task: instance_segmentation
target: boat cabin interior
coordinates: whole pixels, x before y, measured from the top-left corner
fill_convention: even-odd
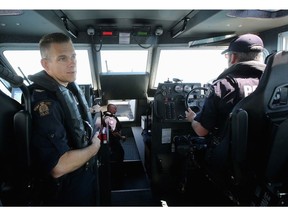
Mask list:
[[[83,92],[90,107],[99,106],[101,112],[107,111],[107,105],[112,103],[117,105],[117,115],[123,127],[122,132],[127,138],[121,143],[124,150],[124,167],[120,175],[117,163],[111,162],[107,155],[108,145],[102,144],[98,159],[99,206],[251,206],[288,206],[288,183],[287,179],[288,155],[287,138],[288,90],[288,32],[288,10],[251,9],[247,10],[185,9],[147,9],[143,10],[91,9],[43,9],[39,10],[23,9],[0,9],[0,202],[0,206],[35,206],[33,178],[29,148],[32,124],[30,95],[27,87],[34,82],[27,77],[42,70],[38,44],[41,37],[46,34],[56,32],[66,33],[72,39],[77,56],[77,83]],[[263,60],[268,64],[256,90],[237,104],[233,110],[229,122],[229,150],[225,156],[229,163],[226,172],[220,174],[204,163],[203,158],[207,148],[207,138],[192,136],[191,124],[185,118],[185,112],[189,106],[199,113],[209,92],[209,85],[227,66],[227,60],[221,53],[235,37],[247,33],[259,34],[264,43]],[[101,113],[93,114],[96,123],[101,117]]]

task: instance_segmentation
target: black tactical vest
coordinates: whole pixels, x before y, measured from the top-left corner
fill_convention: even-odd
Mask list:
[[[93,129],[92,127],[93,123],[92,118],[87,102],[78,85],[73,82],[69,83],[67,87],[65,87],[59,84],[44,71],[42,71],[36,74],[28,76],[30,80],[34,82],[29,88],[31,92],[36,89],[40,89],[46,91],[52,92],[58,100],[64,112],[65,116],[65,127],[72,142],[69,144],[71,148],[77,149],[86,147],[88,145],[93,134]]]

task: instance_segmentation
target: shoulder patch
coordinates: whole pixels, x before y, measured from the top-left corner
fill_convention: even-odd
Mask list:
[[[49,113],[49,106],[51,106],[51,102],[48,102],[44,101],[42,102],[41,102],[35,106],[33,110],[36,112],[38,112],[41,117],[48,115],[49,115],[50,111]]]

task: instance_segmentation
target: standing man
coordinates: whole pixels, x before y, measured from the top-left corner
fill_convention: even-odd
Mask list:
[[[113,161],[122,163],[124,159],[124,150],[122,146],[120,140],[125,141],[126,137],[121,134],[122,125],[116,115],[115,115],[117,111],[117,106],[113,104],[108,104],[107,107],[107,111],[104,112],[104,119],[105,123],[109,128],[109,145],[111,153],[111,156],[110,161]]]
[[[51,206],[95,206],[97,203],[97,181],[95,156],[98,152],[100,148],[100,141],[98,138],[98,133],[94,133],[91,125],[93,125],[91,114],[85,98],[80,89],[74,81],[76,80],[77,68],[76,54],[71,39],[63,33],[52,33],[42,37],[39,43],[41,56],[41,64],[44,70],[34,75],[30,75],[29,78],[33,83],[29,88],[31,93],[32,113],[33,124],[32,129],[31,151],[33,171],[37,180],[35,186],[42,202],[38,205]]]

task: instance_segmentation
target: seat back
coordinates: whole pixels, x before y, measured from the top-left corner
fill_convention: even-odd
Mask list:
[[[27,87],[23,84],[23,80],[17,76],[16,77],[10,76],[10,72],[1,66],[0,69],[0,77],[13,84],[21,88],[23,95],[24,103],[23,105],[18,102],[1,91],[0,92],[0,99],[1,103],[0,110],[0,187],[0,199],[2,202],[3,206],[23,206],[30,205],[31,201],[30,196],[31,189],[30,160],[29,147],[31,131],[31,121],[30,96]]]
[[[231,125],[231,157],[233,176],[236,184],[244,184],[246,189],[246,199],[252,199],[253,193],[250,198],[248,190],[255,191],[253,188],[258,190],[264,185],[270,185],[274,182],[278,185],[286,185],[288,166],[288,109],[288,51],[281,51],[270,56],[268,60],[266,70],[261,78],[258,86],[254,92],[239,102],[234,108],[232,112]],[[265,186],[265,190],[268,188]]]
[[[0,110],[0,129],[1,127],[0,134],[0,165],[1,199],[4,206],[14,202],[14,195],[16,191],[17,172],[21,170],[16,169],[17,165],[17,161],[15,151],[16,143],[16,137],[14,133],[14,115],[23,108],[19,103],[0,91],[0,99],[1,103]]]

